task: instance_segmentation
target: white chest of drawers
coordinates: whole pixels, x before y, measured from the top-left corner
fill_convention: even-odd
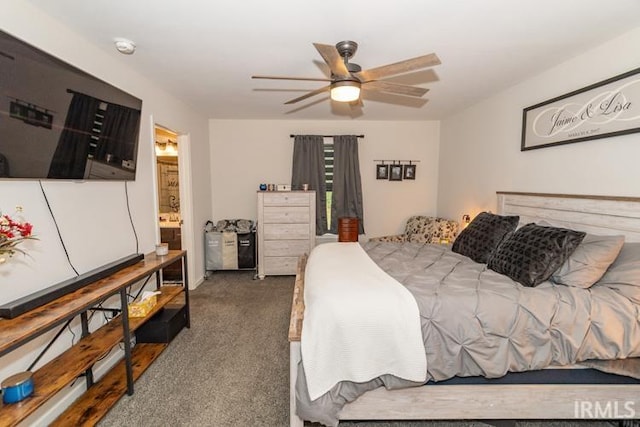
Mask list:
[[[258,220],[258,275],[261,280],[267,275],[295,275],[299,256],[305,253],[309,253],[315,245],[316,200],[314,191],[289,191],[285,192],[257,192]]]

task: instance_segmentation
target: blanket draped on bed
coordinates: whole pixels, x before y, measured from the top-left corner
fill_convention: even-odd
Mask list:
[[[312,400],[321,396],[341,381],[365,382],[384,374],[390,374],[411,381],[425,381],[427,369],[418,306],[410,292],[376,265],[358,243],[330,243],[317,246],[311,253],[305,275],[304,297],[305,301],[304,324],[301,340],[302,357],[309,394]]]

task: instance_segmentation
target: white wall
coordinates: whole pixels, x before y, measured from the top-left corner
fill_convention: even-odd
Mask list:
[[[402,232],[406,218],[414,214],[435,214],[437,193],[439,123],[434,121],[424,122],[371,121],[229,120],[210,120],[210,130],[213,200],[213,218],[217,220],[225,218],[256,218],[256,192],[260,183],[291,183],[293,142],[289,134],[364,134],[365,138],[359,140],[359,153],[363,192],[365,233],[369,236],[377,236]],[[375,179],[375,159],[386,159],[419,160],[415,181],[390,182]]]
[[[640,157],[640,133],[520,152],[522,112],[524,108],[640,67],[640,60],[636,54],[640,41],[640,27],[611,41],[604,43],[537,76],[519,84],[442,121],[440,159],[438,211],[440,215],[459,218],[463,213],[477,214],[480,210],[496,210],[496,190],[630,196],[640,196],[640,169],[637,164]]]
[[[128,59],[114,51],[105,51],[91,44],[27,2],[0,1],[0,29],[122,89],[143,100],[141,131],[136,181],[128,183],[131,212],[139,240],[139,252],[146,253],[154,251],[157,213],[154,208],[153,159],[153,140],[151,118],[164,125],[191,135],[191,160],[193,179],[193,217],[184,219],[195,224],[198,235],[194,236],[197,249],[189,258],[193,264],[190,276],[193,284],[203,277],[204,257],[200,228],[211,215],[211,192],[209,180],[208,122],[206,118],[128,67]],[[43,186],[49,199],[71,259],[77,270],[81,273],[135,252],[136,244],[127,213],[124,182],[62,182],[44,181]],[[24,207],[24,217],[34,224],[34,231],[39,239],[20,246],[29,252],[29,257],[17,256],[0,266],[0,303],[11,301],[69,278],[75,276],[67,261],[37,181],[0,180],[0,210],[11,214],[17,204]],[[0,379],[28,367],[39,348],[51,333],[36,342],[0,358]],[[71,342],[71,335],[64,333],[57,346],[48,353],[44,360],[48,360]]]

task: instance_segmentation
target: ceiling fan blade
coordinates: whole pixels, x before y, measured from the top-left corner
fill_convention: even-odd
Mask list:
[[[366,82],[372,80],[377,80],[381,78],[404,73],[419,69],[425,68],[441,64],[439,59],[435,53],[431,53],[426,55],[374,68],[362,71],[354,74],[363,82]]]
[[[259,75],[257,76],[251,76],[252,79],[263,79],[284,80],[289,80],[310,81],[321,81],[330,82],[331,80],[327,78],[315,78],[295,77],[273,76],[263,76]]]
[[[420,97],[427,93],[429,89],[389,82],[387,81],[376,80],[362,83],[362,88],[365,90],[373,90],[390,93],[411,96]]]
[[[285,106],[287,104],[291,104],[296,103],[303,100],[319,94],[327,91],[330,90],[331,85],[328,85],[321,88],[317,89],[297,98],[285,102]]]
[[[343,59],[338,52],[335,46],[316,43],[313,43],[314,47],[316,48],[327,64],[330,68],[331,72],[336,76],[342,78],[351,76],[347,68],[345,64]]]

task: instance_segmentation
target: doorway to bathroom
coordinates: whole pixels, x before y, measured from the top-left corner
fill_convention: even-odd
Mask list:
[[[170,250],[179,250],[183,248],[182,239],[182,230],[183,222],[180,201],[180,174],[178,146],[179,139],[177,133],[162,126],[156,125],[154,129],[155,139],[156,165],[158,196],[158,214],[160,233],[160,242],[168,244]],[[163,269],[163,279],[165,283],[182,281],[182,262],[179,261]]]

